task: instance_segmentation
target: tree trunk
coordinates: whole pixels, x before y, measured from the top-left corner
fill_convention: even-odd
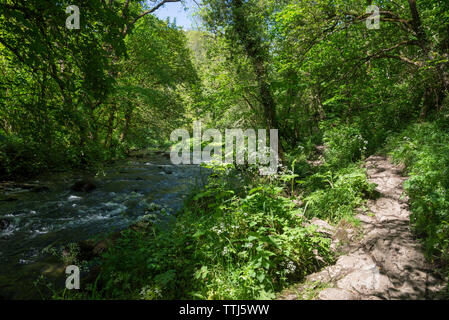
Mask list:
[[[128,109],[125,114],[125,123],[123,131],[121,135],[120,140],[121,142],[125,142],[127,138],[129,130],[129,128],[131,124],[132,114],[132,110]]]
[[[111,141],[113,132],[114,126],[113,126],[115,118],[116,107],[114,106],[111,111],[110,115],[109,116],[107,129],[107,133],[104,144],[105,147],[109,147],[111,145]]]
[[[268,129],[280,129],[276,117],[276,106],[274,98],[272,94],[268,78],[268,74],[266,68],[266,63],[265,59],[267,55],[263,47],[261,36],[253,33],[247,19],[245,14],[242,0],[233,0],[233,18],[237,35],[244,48],[245,53],[249,58],[252,64],[255,73],[264,114],[265,119]],[[279,155],[280,159],[283,159],[283,152],[281,144],[279,142]],[[281,133],[279,133],[279,137],[281,138]]]

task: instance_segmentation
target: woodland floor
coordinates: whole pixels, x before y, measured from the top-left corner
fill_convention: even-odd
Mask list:
[[[402,169],[390,163],[386,158],[379,156],[370,156],[365,163],[370,182],[377,184],[376,191],[380,194],[376,200],[369,200],[365,208],[360,208],[357,218],[361,221],[359,232],[349,231],[346,235],[346,245],[340,249],[342,253],[335,264],[327,267],[319,272],[309,275],[304,283],[281,293],[278,299],[288,300],[303,299],[334,300],[354,300],[435,299],[442,298],[441,292],[444,288],[444,280],[438,273],[435,266],[431,265],[424,257],[420,245],[410,229],[410,213],[402,184],[407,178],[400,175]],[[335,240],[341,243],[341,231],[328,225],[323,220],[316,223]]]

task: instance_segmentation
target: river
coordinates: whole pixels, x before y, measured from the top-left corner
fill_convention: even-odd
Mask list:
[[[206,177],[206,169],[192,165],[172,165],[166,156],[153,154],[134,158],[106,167],[100,175],[93,172],[78,172],[48,173],[26,182],[46,188],[38,190],[19,188],[4,188],[0,195],[0,219],[4,223],[0,233],[0,299],[23,299],[40,298],[34,283],[41,274],[50,274],[55,265],[48,263],[49,254],[42,251],[49,246],[56,248],[66,244],[81,241],[114,231],[121,230],[136,222],[146,211],[151,203],[172,209],[174,213],[182,207],[184,199],[193,188],[204,184]],[[92,178],[97,188],[89,193],[71,191],[71,186],[77,181],[87,177]]]

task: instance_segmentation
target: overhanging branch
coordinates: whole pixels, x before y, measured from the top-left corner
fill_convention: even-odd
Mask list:
[[[123,34],[126,35],[128,31],[130,26],[134,25],[137,21],[145,16],[154,12],[160,8],[162,6],[167,3],[175,2],[179,2],[182,0],[163,0],[157,4],[153,7],[152,8],[145,11],[140,14],[135,18],[128,24],[125,27]],[[128,4],[128,0],[127,3],[125,5],[125,9],[127,9]]]

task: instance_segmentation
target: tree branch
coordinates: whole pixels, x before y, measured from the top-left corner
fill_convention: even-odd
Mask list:
[[[417,61],[414,61],[402,55],[393,55],[388,53],[402,46],[413,45],[418,45],[419,47],[419,42],[416,40],[409,40],[407,41],[403,41],[388,48],[383,49],[375,53],[364,58],[363,61],[366,62],[370,60],[375,59],[390,58],[400,60],[409,64],[413,65],[417,67],[423,67],[425,63]]]
[[[182,0],[162,0],[162,1],[150,9],[149,9],[145,11],[140,14],[135,18],[128,24],[125,27],[123,34],[126,35],[128,31],[130,26],[134,25],[137,21],[145,16],[154,12],[160,8],[162,6],[167,3],[174,2],[179,2]],[[127,3],[126,6],[128,3],[127,1]]]
[[[394,22],[399,24],[405,31],[413,31],[413,28],[411,24],[411,20],[404,19],[394,13],[390,11],[379,11],[380,17],[380,21]],[[349,13],[345,13],[345,15],[349,16],[354,20],[351,22],[359,22],[364,21],[369,17],[371,16],[371,13],[365,13],[361,15],[357,13],[351,12],[347,12]]]

